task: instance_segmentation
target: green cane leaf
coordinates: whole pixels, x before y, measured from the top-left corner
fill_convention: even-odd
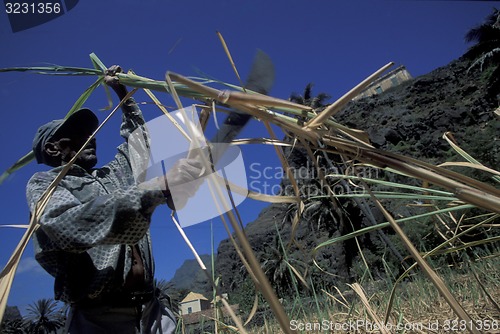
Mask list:
[[[97,70],[101,70],[103,74],[107,69],[107,68],[104,64],[97,56],[95,53],[92,53],[89,55],[94,66]]]

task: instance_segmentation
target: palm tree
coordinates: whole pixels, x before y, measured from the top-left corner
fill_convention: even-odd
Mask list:
[[[173,313],[178,313],[178,303],[177,298],[172,298],[172,295],[179,295],[176,293],[174,284],[163,279],[158,280],[154,279],[156,288],[155,293],[158,299],[162,304],[164,306],[170,309]]]
[[[325,93],[320,93],[314,97],[312,95],[312,91],[313,83],[309,83],[305,88],[302,96],[296,93],[292,93],[289,98],[290,101],[307,106],[309,106],[315,109],[322,109],[325,105],[326,100],[330,99],[332,97]],[[300,116],[294,116],[302,123],[306,122],[308,118]]]
[[[293,102],[312,107],[314,109],[319,108],[324,106],[326,101],[332,97],[325,93],[320,93],[314,97],[312,95],[312,91],[313,83],[308,83],[304,90],[303,95],[299,95],[296,93],[292,93],[289,100]]]
[[[38,334],[42,334],[57,333],[58,329],[64,326],[65,320],[59,311],[57,302],[52,299],[41,299],[27,307],[28,314],[25,319],[27,331],[27,333]]]
[[[5,334],[26,334],[25,324],[24,323],[22,319],[15,319],[5,320],[5,318],[0,329],[0,333]]]
[[[497,49],[498,53],[500,46],[500,10],[495,8],[492,13],[488,15],[484,23],[468,31],[465,37],[466,42],[476,42],[478,43],[471,47],[467,54],[467,55],[475,58],[476,57],[481,54],[493,51],[493,50]]]
[[[302,261],[294,258],[287,254],[279,236],[275,236],[274,241],[274,245],[267,245],[266,252],[261,255],[262,268],[279,296],[282,297],[287,295],[295,288],[299,288],[297,277],[295,277],[297,274],[306,272],[307,265]],[[304,274],[300,274],[301,276],[305,276]]]
[[[24,326],[23,319],[19,310],[17,306],[7,306],[5,312],[2,323],[0,325],[0,333],[9,334],[25,334],[26,332]]]
[[[492,13],[488,15],[484,23],[479,26],[472,29],[466,34],[465,39],[468,42],[477,42],[477,44],[473,45],[465,55],[467,58],[476,59],[468,69],[468,71],[479,65],[481,72],[485,63],[493,64],[494,67],[492,72],[489,77],[488,95],[495,99],[500,87],[500,58],[500,10],[495,8]]]

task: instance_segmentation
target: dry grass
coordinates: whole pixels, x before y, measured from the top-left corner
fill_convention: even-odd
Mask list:
[[[322,313],[318,315],[318,311],[312,311],[298,318],[292,318],[291,326],[297,328],[299,333],[385,333],[379,328],[386,329],[390,333],[466,333],[465,324],[454,313],[450,306],[438,292],[433,285],[422,276],[416,275],[402,286],[396,298],[397,305],[391,313],[388,322],[383,321],[390,295],[390,289],[385,282],[370,282],[365,284],[366,291],[359,285],[355,286],[356,291],[351,290],[323,292],[321,299]],[[442,274],[447,284],[476,324],[482,326],[482,333],[500,333],[500,310],[495,301],[500,300],[500,282],[496,268],[500,265],[500,258],[496,257],[492,259],[485,259],[475,265],[466,273],[455,270],[445,269]],[[284,333],[275,322],[271,321],[265,326],[252,328],[251,333]],[[483,274],[479,283],[473,272],[479,272]],[[483,273],[489,271],[490,275]]]

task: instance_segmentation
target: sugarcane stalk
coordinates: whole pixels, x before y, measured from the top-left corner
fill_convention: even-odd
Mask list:
[[[389,68],[395,64],[390,62],[375,72],[360,83],[344,95],[339,99],[324,110],[306,124],[305,127],[309,129],[313,129],[321,125],[329,118],[339,111],[349,102],[355,97],[370,84],[381,74]]]
[[[355,156],[357,160],[364,162],[370,162],[382,167],[390,167],[415,178],[422,179],[443,187],[454,193],[456,197],[466,202],[485,209],[492,212],[500,213],[500,191],[497,189],[488,185],[454,172],[437,167],[428,165],[426,166],[433,169],[423,168],[427,165],[419,161],[417,162],[413,159],[395,154],[379,150],[364,148],[344,142],[336,141],[333,137],[326,140],[333,146],[341,144],[343,150],[350,154]],[[455,176],[461,180],[459,182],[449,176]]]
[[[443,281],[420,254],[401,227],[397,224],[393,218],[376,198],[368,187],[367,189],[374,199],[375,204],[381,211],[403,243],[415,261],[418,263],[422,270],[428,277],[436,288],[453,310],[458,317],[466,322],[468,331],[474,334],[482,334],[476,327],[472,319],[446,286]]]

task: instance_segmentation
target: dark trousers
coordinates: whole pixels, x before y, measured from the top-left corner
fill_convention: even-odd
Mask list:
[[[170,334],[175,333],[176,325],[175,317],[172,312],[160,303],[157,298],[154,298],[144,305],[136,306],[127,306],[123,307],[106,305],[90,306],[83,307],[76,305],[72,306],[68,316],[66,327],[66,333],[73,334],[112,334],[116,333],[123,334]]]

